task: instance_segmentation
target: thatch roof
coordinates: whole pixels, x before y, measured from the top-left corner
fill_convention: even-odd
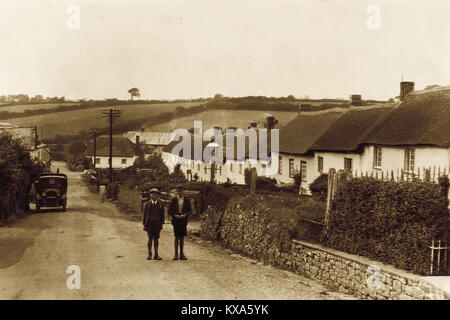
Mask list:
[[[450,146],[450,87],[445,87],[439,90],[427,90],[409,93],[400,106],[392,112],[390,116],[376,126],[372,131],[364,140],[365,143],[388,145],[421,145]]]
[[[281,153],[300,154],[307,154],[309,149],[320,136],[325,133],[328,129],[345,111],[346,109],[336,108],[323,111],[315,112],[302,112],[293,120],[285,126],[280,129],[280,135],[279,148]]]
[[[314,151],[353,151],[357,150],[365,138],[375,126],[389,116],[389,115],[397,104],[384,104],[379,105],[360,107],[352,107],[331,125],[328,130],[313,143],[309,150]]]
[[[113,148],[112,153],[114,157],[131,157],[135,155],[135,148],[132,142],[126,137],[117,135],[113,135],[113,144],[112,142]],[[105,135],[97,137],[96,142],[96,155],[98,156],[109,157],[109,136]],[[93,141],[90,141],[86,153],[89,157],[94,155]]]

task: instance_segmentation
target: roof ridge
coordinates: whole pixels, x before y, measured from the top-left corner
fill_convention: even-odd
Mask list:
[[[419,95],[431,93],[435,92],[444,91],[450,90],[450,85],[446,86],[440,86],[426,89],[418,90],[411,91],[408,95]]]
[[[300,110],[299,115],[311,116],[329,113],[344,113],[348,111],[348,108],[340,107],[334,107],[336,108],[324,109],[326,110],[308,111],[301,111]]]

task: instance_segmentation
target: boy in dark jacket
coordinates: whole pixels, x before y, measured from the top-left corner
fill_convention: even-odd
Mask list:
[[[182,186],[177,186],[177,196],[172,199],[169,209],[169,214],[172,218],[172,223],[174,231],[175,239],[175,253],[174,260],[187,260],[187,258],[184,254],[184,238],[187,234],[187,225],[189,216],[191,213],[191,204],[189,198],[184,197],[184,190]],[[180,254],[178,257],[178,246],[180,250]]]
[[[162,260],[159,255],[158,251],[160,232],[162,229],[164,222],[164,207],[162,203],[158,199],[160,193],[158,189],[151,189],[150,192],[150,200],[146,202],[143,209],[144,212],[143,217],[143,221],[144,229],[147,233],[148,237],[148,255],[147,260],[152,260],[152,242],[153,242],[155,253],[154,260]]]

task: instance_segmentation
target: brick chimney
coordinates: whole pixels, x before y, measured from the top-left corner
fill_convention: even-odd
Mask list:
[[[401,82],[400,83],[400,101],[403,101],[406,96],[409,92],[414,91],[414,87],[415,83],[413,82],[407,81],[403,81]]]
[[[362,104],[362,95],[358,94],[352,94],[351,96],[350,94],[349,102],[350,106],[361,106]]]
[[[141,153],[140,148],[140,136],[138,135],[136,135],[136,153],[139,154]]]

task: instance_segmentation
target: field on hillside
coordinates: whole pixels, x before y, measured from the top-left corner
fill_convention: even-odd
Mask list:
[[[57,135],[67,135],[76,134],[82,130],[86,131],[94,127],[98,128],[105,127],[109,125],[107,118],[101,117],[101,107],[94,107],[87,109],[53,113],[5,120],[7,122],[26,126],[37,125],[39,134],[42,139],[55,137]],[[114,121],[121,121],[132,120],[152,116],[156,116],[164,112],[173,112],[177,106],[189,107],[201,104],[196,102],[190,103],[175,103],[153,104],[131,105],[120,106],[121,110],[121,117]]]
[[[203,131],[218,125],[224,129],[228,127],[237,127],[247,129],[251,122],[258,121],[261,123],[265,123],[267,115],[271,114],[279,121],[279,125],[281,126],[285,125],[297,116],[298,112],[277,111],[265,112],[267,111],[227,110],[210,110],[197,114],[172,120],[172,121],[153,126],[148,129],[154,131],[171,131],[177,128],[184,128],[188,129],[194,127],[194,120],[202,120]]]
[[[66,102],[64,103],[54,103],[32,104],[23,104],[19,105],[3,106],[0,105],[0,112],[6,111],[7,112],[26,112],[24,111],[29,110],[48,109],[57,108],[61,106],[80,105],[79,104],[78,102]]]

